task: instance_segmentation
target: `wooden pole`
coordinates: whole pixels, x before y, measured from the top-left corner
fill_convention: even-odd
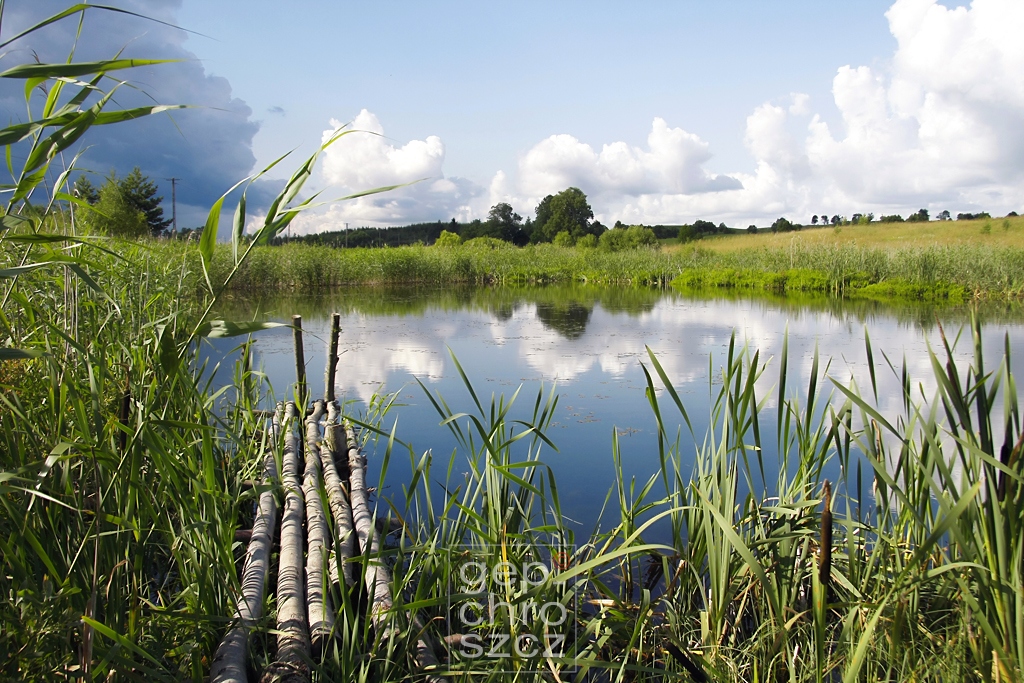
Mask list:
[[[293,315],[293,336],[295,349],[296,371],[297,378],[296,391],[296,400],[300,415],[304,413],[307,400],[306,381],[306,376],[302,335],[302,317],[298,315]]]
[[[330,348],[327,365],[325,388],[325,400],[332,403],[335,399],[335,381],[337,365],[339,360],[338,351],[338,347],[340,332],[340,313],[333,313],[332,317],[330,343]]]

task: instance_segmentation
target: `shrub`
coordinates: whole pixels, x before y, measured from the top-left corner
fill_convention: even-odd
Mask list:
[[[458,247],[461,243],[461,236],[443,229],[440,235],[435,242],[435,246],[443,248],[449,248]]]
[[[571,234],[567,230],[562,230],[556,234],[553,240],[553,244],[560,247],[570,247],[574,245],[574,240]]]
[[[488,249],[492,250],[497,249],[506,249],[513,248],[513,244],[497,238],[484,236],[470,239],[464,242],[463,246],[467,248]]]
[[[137,238],[149,233],[149,228],[146,221],[146,214],[130,204],[116,183],[106,183],[99,192],[99,199],[83,217],[83,224],[90,233],[127,238]]]
[[[678,238],[681,243],[686,243],[700,238],[700,234],[693,225],[682,225],[679,229]]]

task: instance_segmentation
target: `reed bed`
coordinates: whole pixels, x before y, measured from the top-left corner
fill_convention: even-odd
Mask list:
[[[847,297],[960,303],[983,299],[1018,300],[1024,293],[1024,248],[987,245],[939,245],[908,247],[794,243],[782,248],[717,251],[699,246],[667,249],[639,249],[616,252],[542,245],[499,249],[464,247],[443,248],[419,246],[373,249],[336,249],[324,246],[293,244],[255,249],[233,280],[232,290],[250,295],[285,290],[308,292],[349,285],[404,285],[495,284],[509,286],[552,283],[579,283],[648,286],[671,283],[684,290],[730,290],[769,293],[803,292]],[[220,249],[213,259],[213,271],[219,273],[235,266],[227,249]],[[181,248],[171,244],[165,248],[171,253]]]
[[[485,283],[510,285],[527,283],[572,282],[648,285],[666,283],[680,272],[674,258],[655,250],[649,249],[610,253],[594,250],[566,249],[549,245],[500,249],[464,247],[442,248],[418,246],[372,249],[344,249],[296,244],[256,249],[233,281],[233,289],[252,293],[288,289],[303,291],[357,284],[422,284]],[[215,273],[218,263],[230,268],[227,252],[220,251],[214,261]]]
[[[683,288],[728,288],[769,291],[816,291],[848,296],[947,300],[958,302],[987,297],[1018,298],[1024,293],[1024,249],[989,245],[938,245],[911,247],[864,247],[853,244],[808,244],[794,241],[787,247],[768,249],[748,249],[720,252],[697,248],[677,252],[687,263],[687,269],[674,283]]]
[[[789,387],[786,350],[772,369],[752,350],[732,345],[712,381],[711,427],[705,435],[685,434],[691,416],[654,354],[647,363],[648,397],[660,428],[660,467],[643,481],[616,478],[607,494],[602,530],[583,534],[560,514],[559,485],[544,462],[556,445],[546,435],[558,396],[542,388],[521,408],[519,394],[482,401],[464,372],[466,411],[422,387],[460,446],[446,459],[408,451],[413,474],[398,493],[361,502],[363,522],[386,511],[403,522],[399,531],[369,537],[360,560],[369,570],[364,596],[344,606],[335,651],[311,662],[314,680],[372,677],[391,681],[423,674],[413,655],[429,641],[443,643],[430,670],[451,680],[745,681],[920,680],[1020,681],[1024,673],[1022,561],[1024,557],[1024,449],[1016,387],[1007,357],[988,367],[975,323],[962,341],[975,349],[969,367],[955,367],[949,342],[930,356],[938,389],[930,396],[918,397],[905,367],[891,366],[905,389],[902,413],[884,416],[876,409],[876,384],[862,388],[832,379],[815,356],[808,387]],[[379,487],[403,447],[399,431],[376,420],[364,429]],[[756,380],[769,371],[779,373],[772,395],[757,396]],[[546,656],[526,646],[519,652],[504,644],[556,643]],[[608,457],[625,458],[613,432]],[[386,591],[377,581],[383,566],[390,577]],[[823,478],[836,464],[841,475],[833,482]],[[354,472],[365,465],[349,451]]]

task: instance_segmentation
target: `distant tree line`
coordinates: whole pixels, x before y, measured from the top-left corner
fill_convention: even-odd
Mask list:
[[[875,220],[874,214],[870,213],[865,214],[854,213],[849,220],[845,216],[834,215],[830,218],[826,215],[813,215],[811,219],[811,225],[845,225],[868,224]],[[922,208],[904,218],[901,214],[883,215],[879,216],[877,220],[881,223],[926,222],[932,220],[927,209]],[[956,220],[964,220],[988,219],[992,216],[987,212],[979,212],[977,213],[957,213]],[[947,221],[952,219],[950,211],[944,210],[936,215],[936,220]],[[1007,216],[1017,216],[1016,212],[1011,211]]]
[[[486,219],[461,222],[456,220],[414,224],[401,227],[363,227],[346,231],[337,231],[292,237],[285,235],[278,237],[273,243],[299,242],[343,248],[397,246],[418,244],[450,246],[480,238],[498,240],[518,246],[548,242],[566,246],[598,247],[610,250],[655,244],[659,238],[674,237],[679,226],[656,226],[656,230],[642,226],[627,226],[617,223],[616,229],[610,230],[594,218],[594,214],[585,194],[579,188],[571,187],[561,192],[544,197],[536,208],[535,217],[524,220],[510,204],[502,202],[492,206]]]

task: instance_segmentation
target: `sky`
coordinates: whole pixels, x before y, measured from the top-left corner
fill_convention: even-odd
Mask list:
[[[328,199],[384,185],[414,183],[389,193],[327,205],[296,220],[294,231],[304,233],[360,226],[486,218],[490,206],[503,201],[528,218],[543,197],[574,185],[584,191],[602,223],[682,224],[702,219],[737,227],[770,225],[779,216],[806,223],[815,215],[965,212],[1024,211],[1024,1],[976,0],[970,4],[917,0],[828,3],[792,0],[700,2],[397,2],[118,0],[114,4],[182,28],[94,10],[86,18],[76,57],[169,56],[183,62],[138,70],[118,93],[122,104],[151,101],[197,105],[192,109],[89,134],[81,165],[99,176],[139,166],[169,197],[169,177],[178,181],[179,227],[203,224],[207,207],[236,182],[292,150],[292,155],[250,188],[248,207],[256,219],[293,169],[339,126],[356,131],[328,147],[306,189]],[[65,60],[77,25],[68,21],[15,44],[0,60],[3,69],[28,59]],[[6,36],[67,4],[56,0],[18,0],[5,6],[0,35]],[[11,122],[27,117],[21,88],[0,83],[0,110]]]

